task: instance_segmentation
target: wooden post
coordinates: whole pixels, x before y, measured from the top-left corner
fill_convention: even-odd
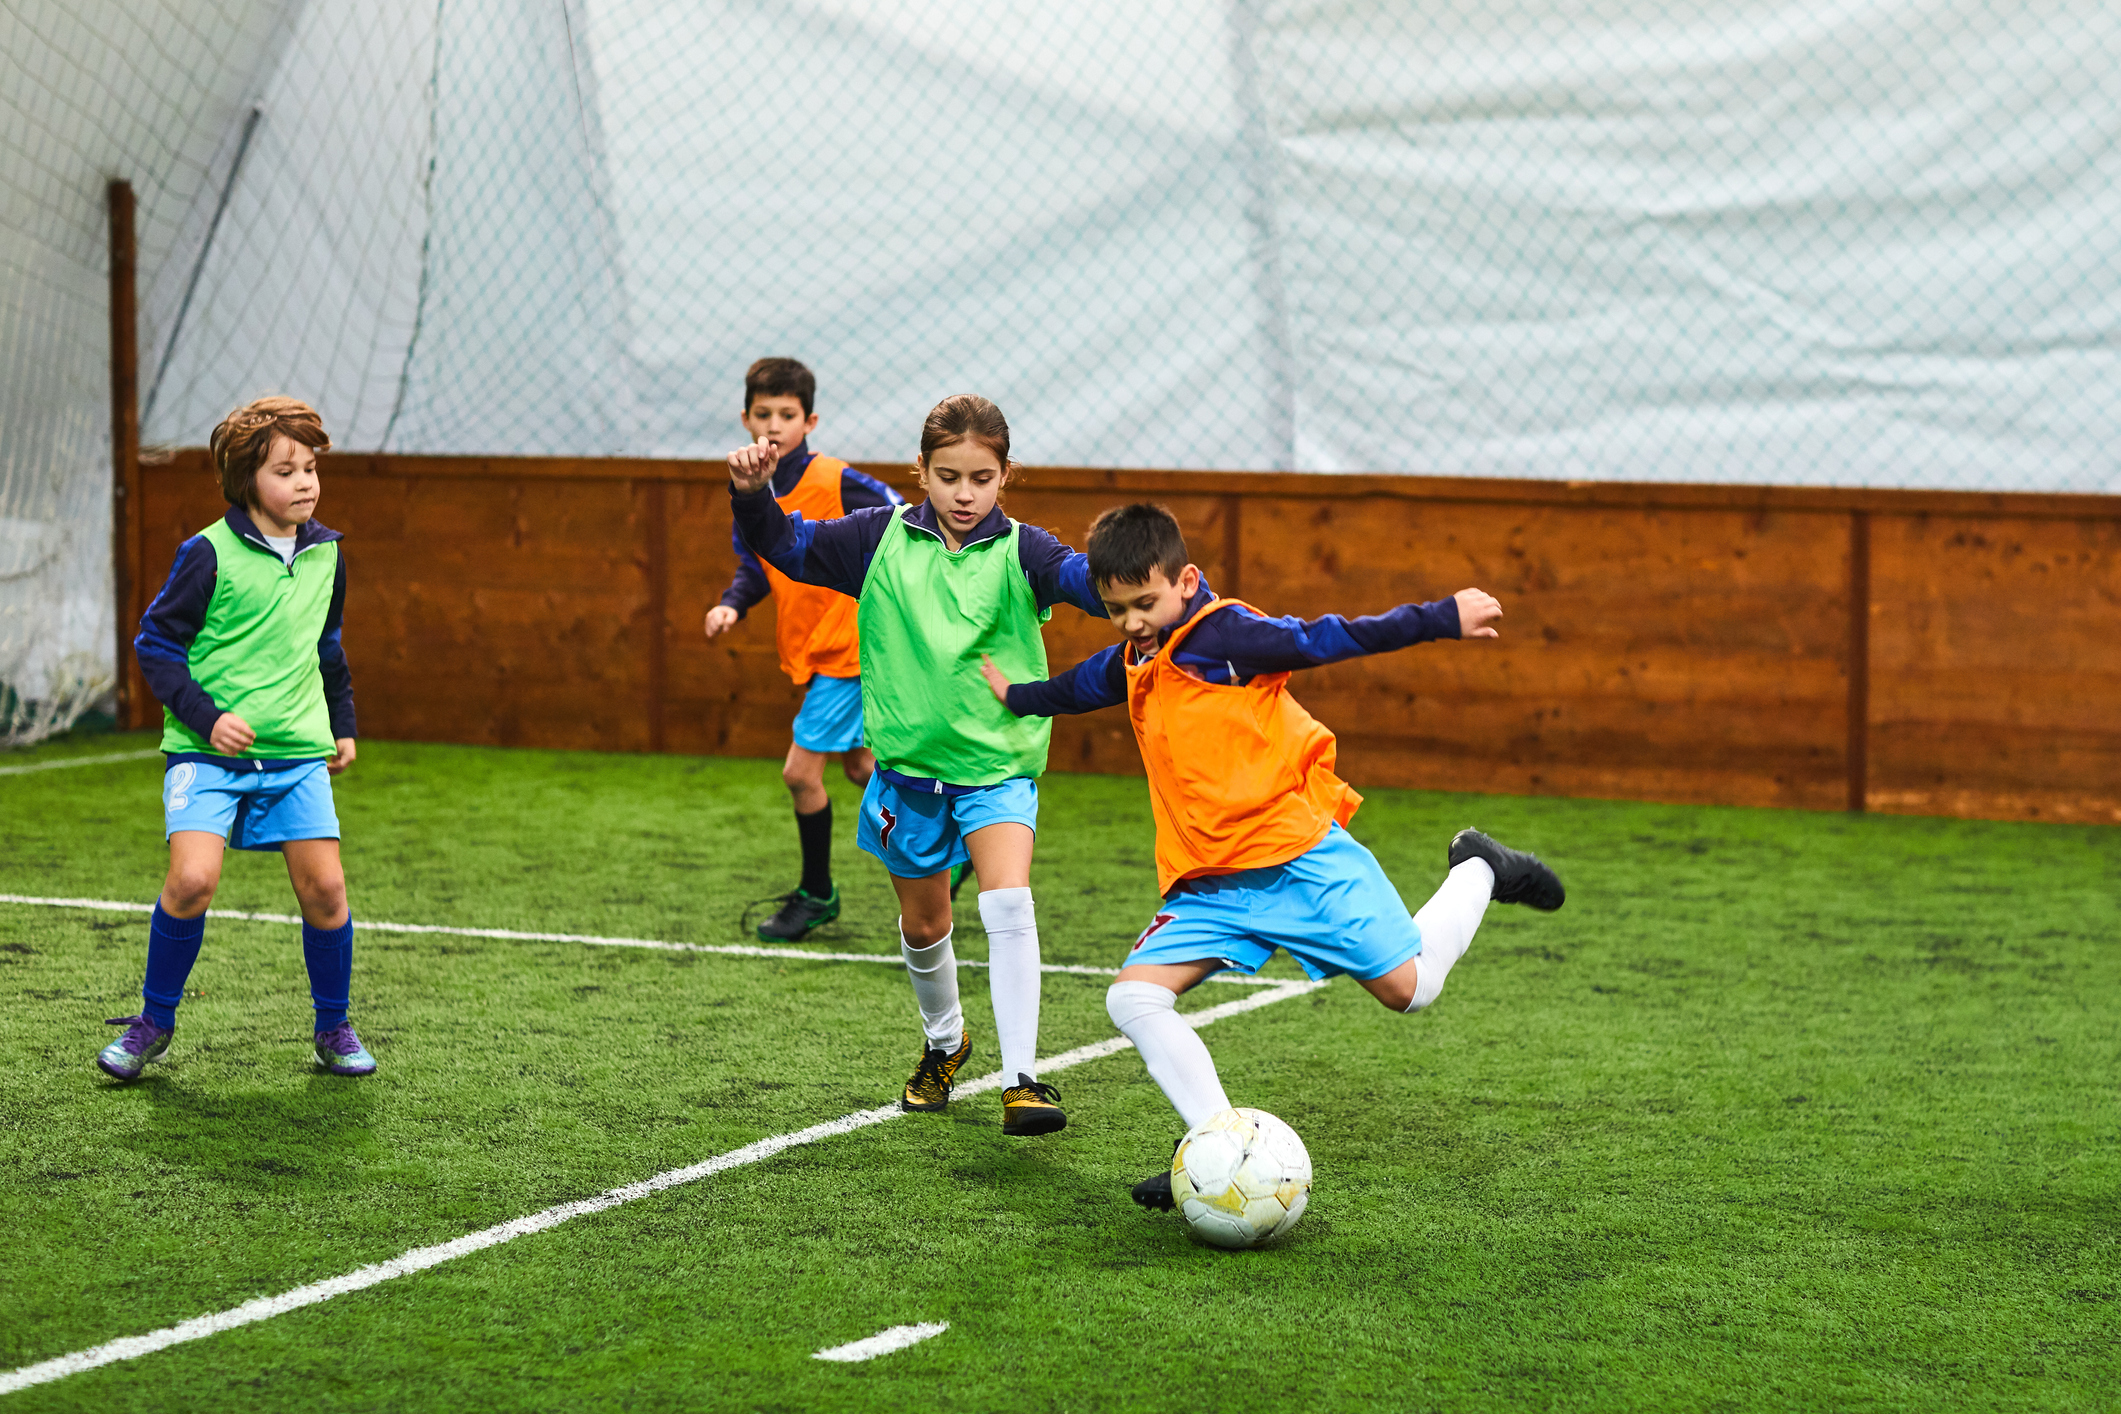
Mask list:
[[[668,483],[656,479],[636,482],[641,494],[635,500],[643,517],[641,559],[646,582],[647,606],[646,674],[649,751],[662,752],[666,749],[666,715],[668,664],[668,592],[669,570],[667,506]]]
[[[112,547],[115,642],[116,718],[121,728],[144,726],[147,715],[130,644],[143,606],[138,602],[142,531],[140,498],[138,353],[134,195],[128,180],[112,179],[107,188],[109,227],[112,489]]]
[[[1850,512],[1848,593],[1849,607],[1847,675],[1848,681],[1847,729],[1847,810],[1860,814],[1867,809],[1868,742],[1869,628],[1871,614],[1870,525],[1869,512],[1859,510]]]

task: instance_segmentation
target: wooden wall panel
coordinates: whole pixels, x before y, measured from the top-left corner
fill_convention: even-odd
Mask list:
[[[1261,499],[1247,508],[1284,535],[1247,535],[1244,575],[1252,602],[1277,611],[1367,613],[1476,586],[1495,594],[1505,607],[1500,640],[1435,643],[1302,675],[1299,697],[1340,735],[1349,778],[1405,786],[1834,808],[1844,792],[1846,568],[1839,518],[1800,514]]]
[[[1872,535],[1871,809],[1906,813],[2121,823],[2121,522],[1920,515],[1875,519]]]
[[[2121,822],[2121,498],[1034,468],[1007,501],[1012,514],[1079,546],[1098,511],[1137,498],[1171,505],[1211,583],[1275,613],[1365,613],[1479,584],[1506,606],[1501,642],[1438,644],[1302,674],[1298,694],[1340,736],[1343,770],[1354,783],[1709,802]],[[705,643],[700,622],[734,570],[724,468],[713,462],[334,454],[326,459],[323,519],[346,532],[353,575],[346,634],[365,734],[442,741],[781,756],[800,698],[777,669],[770,599],[722,641]],[[143,469],[139,584],[150,594],[165,578],[176,545],[223,508],[202,451]],[[1054,769],[1140,772],[1123,711],[1056,723]],[[1063,606],[1045,632],[1055,672],[1112,643],[1110,627]]]

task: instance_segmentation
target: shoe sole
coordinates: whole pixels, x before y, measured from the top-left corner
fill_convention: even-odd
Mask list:
[[[372,1065],[364,1068],[342,1068],[321,1060],[316,1064],[323,1073],[344,1077],[355,1078],[376,1074],[377,1067]]]
[[[901,1098],[900,1105],[902,1112],[940,1112],[946,1110],[949,1102],[947,1099],[939,1102],[919,1102]]]
[[[105,1062],[100,1055],[96,1059],[96,1064],[100,1070],[113,1078],[122,1082],[127,1082],[139,1079],[144,1072],[144,1063],[141,1069],[129,1072],[114,1068]]]
[[[1002,1129],[1005,1136],[1016,1137],[1031,1137],[1059,1131],[1066,1126],[1067,1120],[1064,1113],[1056,1109],[1043,1109],[1019,1119],[1005,1119]]]

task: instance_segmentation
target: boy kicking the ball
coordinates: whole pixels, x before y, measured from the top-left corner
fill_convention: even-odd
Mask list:
[[[171,865],[151,917],[141,1014],[111,1020],[128,1029],[96,1057],[100,1069],[125,1082],[166,1053],[228,847],[282,852],[302,916],[302,946],[315,1010],[315,1062],[331,1074],[360,1077],[378,1068],[348,1020],[353,932],[339,850],[340,830],[329,781],[357,756],[350,674],[340,640],[348,571],[338,534],[313,519],[321,490],[316,455],[331,446],[314,409],[291,398],[268,397],[232,412],[213,432],[210,451],[229,507],[224,517],[181,544],[167,582],[144,615],[135,648],[141,671],[165,710],[165,823]]]
[[[1361,798],[1334,773],[1336,739],[1286,691],[1291,671],[1447,638],[1495,638],[1501,605],[1478,588],[1368,617],[1275,618],[1213,593],[1189,558],[1177,520],[1163,507],[1138,503],[1100,515],[1088,540],[1088,572],[1124,641],[1048,681],[1011,683],[989,663],[982,668],[996,696],[1017,716],[1055,716],[1126,704],[1150,780],[1162,904],[1106,995],[1111,1019],[1136,1047],[1189,1132],[1230,1106],[1205,1043],[1175,1010],[1176,997],[1220,970],[1256,973],[1280,946],[1315,980],[1346,973],[1392,1010],[1411,1013],[1433,1004],[1492,900],[1555,910],[1565,901],[1562,884],[1543,862],[1467,828],[1449,841],[1449,877],[1420,911],[1411,915],[1372,854],[1344,830]],[[1134,1200],[1153,1210],[1174,1206],[1168,1168],[1134,1187]]]
[[[778,596],[776,644],[782,669],[804,693],[782,775],[792,795],[801,857],[801,881],[755,931],[763,941],[793,941],[840,915],[841,904],[831,868],[832,809],[824,784],[827,754],[840,753],[843,773],[857,788],[866,786],[876,763],[865,745],[856,603],[834,591],[793,581],[752,552],[733,529],[738,564],[734,580],[705,618],[705,635],[710,641],[730,629],[770,593]],[[844,462],[809,450],[806,437],[817,428],[814,375],[804,364],[789,358],[762,358],[746,372],[743,424],[755,441],[769,444],[778,460],[769,481],[780,510],[818,521],[835,519],[861,508],[902,504],[901,495]]]

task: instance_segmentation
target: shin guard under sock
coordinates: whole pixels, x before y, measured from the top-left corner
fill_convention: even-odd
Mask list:
[[[832,828],[832,807],[829,801],[821,810],[808,814],[797,813],[796,818],[802,861],[801,891],[814,899],[823,900],[830,898],[833,887],[831,866]]]
[[[315,1030],[320,1033],[332,1030],[345,1021],[350,1003],[350,983],[353,921],[350,915],[338,928],[320,929],[305,921],[303,925],[303,951],[315,1009]]]
[[[1139,1050],[1152,1079],[1159,1085],[1189,1131],[1230,1106],[1209,1052],[1195,1030],[1175,1010],[1176,994],[1156,983],[1123,980],[1109,986],[1106,1006],[1113,1022]]]
[[[152,911],[143,992],[143,1014],[154,1026],[173,1030],[176,1010],[184,994],[185,986],[202,946],[205,916],[181,920],[166,913],[158,899]]]
[[[1421,936],[1421,951],[1416,960],[1416,988],[1407,1012],[1419,1011],[1437,1000],[1450,969],[1466,951],[1490,901],[1494,887],[1494,872],[1485,860],[1470,859],[1452,868],[1444,883],[1414,917]]]
[[[960,1002],[957,969],[951,933],[927,948],[916,949],[906,944],[901,924],[901,953],[907,968],[921,1016],[926,1048],[955,1052],[962,1042],[965,1029]]]
[[[1019,1074],[1035,1077],[1040,1000],[1040,952],[1032,894],[1028,887],[982,891],[978,897],[981,918],[989,939],[990,988],[1004,1087],[1016,1085]]]

